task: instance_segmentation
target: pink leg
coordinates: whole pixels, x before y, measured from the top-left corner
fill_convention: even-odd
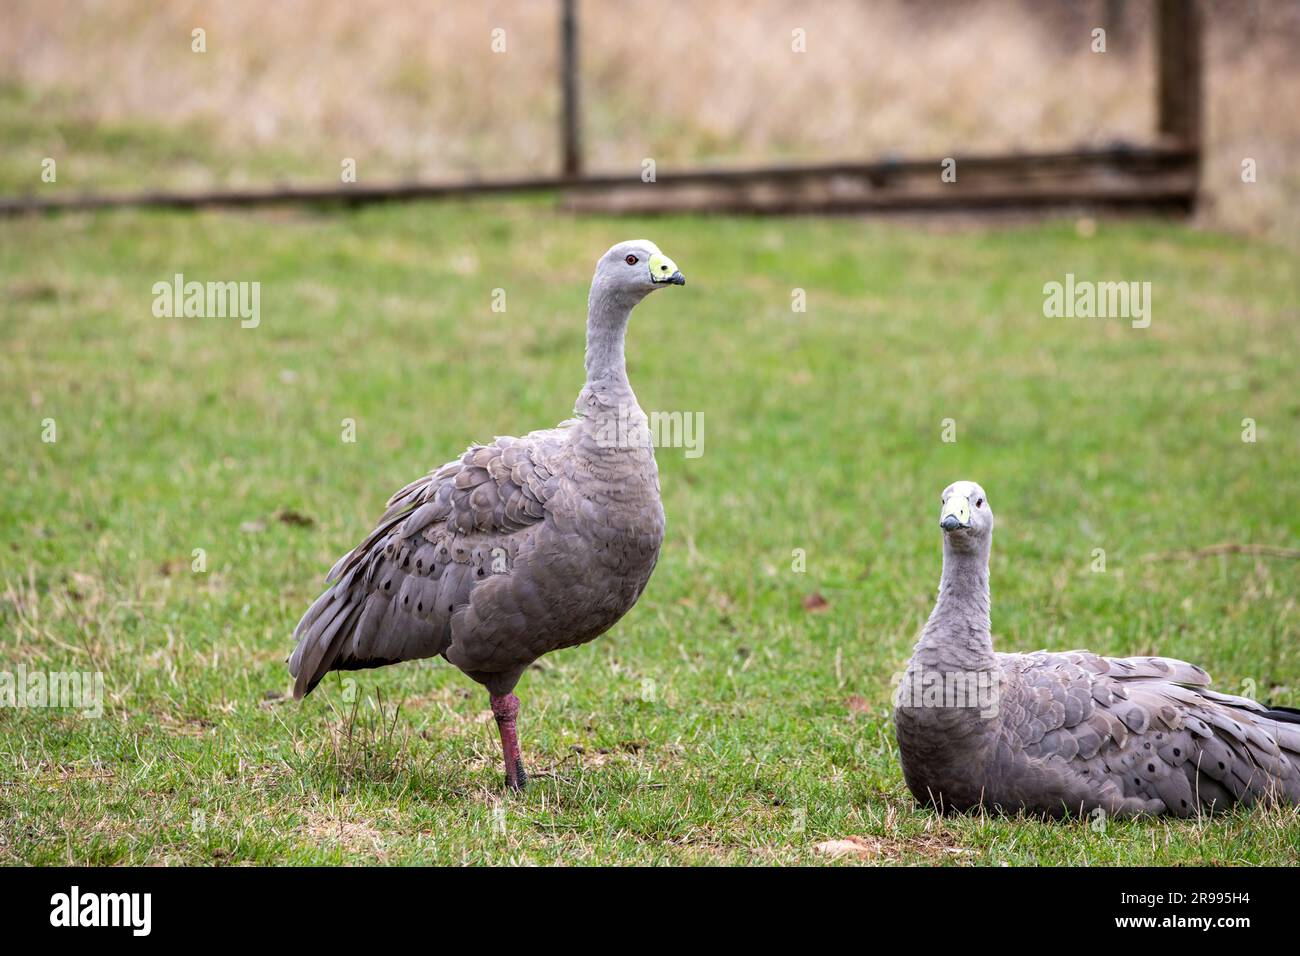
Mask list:
[[[525,788],[527,779],[522,760],[516,730],[516,721],[520,708],[520,702],[516,695],[511,693],[503,696],[491,696],[490,700],[492,711],[497,722],[501,739],[506,773],[506,780],[508,788],[515,791],[521,791]]]

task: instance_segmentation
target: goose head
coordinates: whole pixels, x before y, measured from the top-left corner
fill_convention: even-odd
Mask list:
[[[593,285],[613,297],[638,301],[653,291],[671,285],[685,285],[685,278],[672,259],[667,256],[652,241],[641,239],[621,242],[610,248],[597,262]]]
[[[958,481],[949,485],[942,493],[942,504],[939,524],[948,542],[958,550],[968,550],[991,537],[994,519],[985,491],[979,484],[971,481]]]

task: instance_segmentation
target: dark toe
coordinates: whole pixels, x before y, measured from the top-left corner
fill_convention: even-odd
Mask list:
[[[526,789],[528,777],[521,759],[515,763],[515,772],[513,775],[507,774],[507,788],[515,792],[522,792]]]

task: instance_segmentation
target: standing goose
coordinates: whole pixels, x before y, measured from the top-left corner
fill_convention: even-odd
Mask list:
[[[305,696],[331,670],[363,669],[440,655],[487,689],[501,739],[508,787],[519,791],[527,783],[515,727],[520,705],[513,690],[525,668],[545,653],[590,641],[614,625],[637,601],[655,567],[665,528],[657,472],[646,419],[629,384],[624,359],[625,332],[632,309],[654,289],[686,283],[676,265],[650,241],[636,240],[615,245],[597,263],[588,303],[585,384],[574,407],[576,417],[554,428],[471,447],[460,457],[395,493],[378,525],[362,543],[338,561],[325,580],[330,585],[298,622],[289,666],[296,700]]]
[[[1101,811],[1117,816],[1172,814],[1179,817],[1257,800],[1300,804],[1300,712],[1266,707],[1254,701],[1209,690],[1210,678],[1202,668],[1177,660],[1152,657],[1116,659],[1083,652],[1011,654],[994,653],[990,632],[989,559],[993,517],[985,491],[973,482],[957,482],[942,492],[943,570],[936,604],[917,644],[895,701],[895,719],[904,779],[919,802],[961,812],[981,806],[1012,812],[1022,810],[1053,816]]]

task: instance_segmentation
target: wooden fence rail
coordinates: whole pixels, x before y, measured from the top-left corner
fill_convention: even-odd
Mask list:
[[[134,193],[0,198],[0,215],[133,207],[246,207],[298,203],[356,204],[555,190],[574,198],[572,208],[647,213],[687,210],[697,212],[762,213],[979,210],[1073,206],[1156,209],[1191,213],[1196,203],[1201,150],[1202,56],[1201,18],[1195,0],[1157,0],[1157,144],[1097,150],[957,157],[958,181],[939,185],[940,159],[832,163],[662,171],[653,183],[643,183],[637,174],[589,174],[584,171],[580,114],[579,36],[576,0],[560,0],[561,174],[446,182],[413,182],[177,192],[149,191]]]

